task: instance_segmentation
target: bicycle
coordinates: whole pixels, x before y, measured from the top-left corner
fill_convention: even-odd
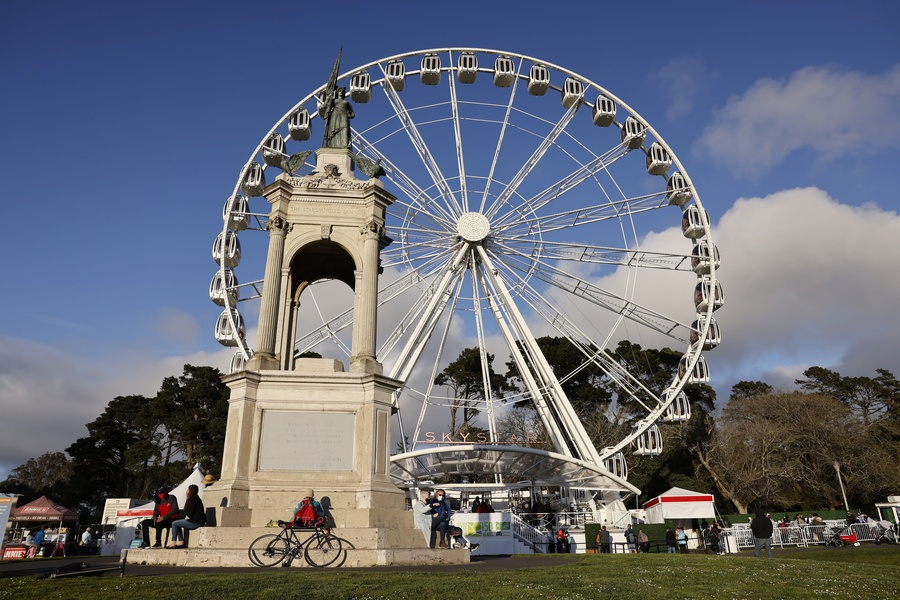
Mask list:
[[[313,567],[326,567],[338,560],[343,551],[341,539],[331,534],[331,529],[318,524],[312,527],[293,526],[292,523],[279,520],[278,524],[283,530],[278,534],[264,534],[252,542],[248,550],[249,559],[255,566],[270,567],[280,564],[286,567],[290,565],[295,557],[302,553],[307,563]],[[305,540],[299,540],[298,533],[304,531],[310,534]]]

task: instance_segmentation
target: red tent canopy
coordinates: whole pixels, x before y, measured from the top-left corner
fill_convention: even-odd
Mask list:
[[[79,516],[76,512],[62,506],[45,496],[42,496],[32,502],[13,509],[9,521],[26,522],[78,521]]]

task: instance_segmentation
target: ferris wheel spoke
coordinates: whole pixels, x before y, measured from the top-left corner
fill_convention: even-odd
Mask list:
[[[430,303],[438,292],[438,281],[433,281],[431,285],[423,289],[419,295],[398,323],[388,335],[376,354],[382,357],[388,357],[407,332],[412,328],[413,324],[421,323],[423,318],[428,318],[424,313],[429,309]],[[452,273],[449,261],[444,263],[439,271],[443,273]],[[452,298],[455,306],[455,297],[459,295],[448,291],[448,297]],[[458,287],[457,279],[451,279],[450,285]],[[444,305],[439,304],[438,312],[442,311]]]
[[[549,405],[559,422],[565,436],[566,446],[559,450],[571,452],[573,456],[597,465],[601,464],[598,454],[583,426],[577,417],[568,399],[552,369],[540,350],[535,338],[517,306],[505,283],[484,248],[479,245],[476,249],[484,266],[483,273],[501,300],[518,336],[517,341],[522,343],[534,361],[530,364],[534,369],[534,374],[548,393],[550,401]]]
[[[484,394],[484,402],[486,406],[490,442],[497,442],[494,416],[494,403],[491,379],[491,367],[486,348],[487,344],[482,313],[482,304],[479,289],[483,284],[480,280],[480,272],[474,265],[470,270],[473,294],[472,296],[475,319]]]
[[[548,204],[561,197],[585,181],[594,177],[599,172],[608,168],[618,160],[627,154],[627,150],[619,145],[600,155],[559,180],[536,195],[526,200],[520,205],[514,206],[504,215],[495,221],[495,228],[502,228],[504,224],[514,219],[525,220]]]
[[[527,257],[505,255],[505,267],[529,274],[575,297],[581,298],[637,323],[677,340],[688,343],[690,327],[671,318],[595,285],[583,279],[540,261],[535,261]]]
[[[460,266],[470,250],[470,243],[463,243],[448,263],[439,281],[433,284],[433,289],[427,303],[392,369],[390,376],[395,379],[406,381],[423,350],[431,334],[440,314],[449,302],[450,298],[448,291],[454,279],[462,276],[460,272]]]
[[[456,219],[438,202],[430,197],[420,185],[416,183],[414,179],[396,165],[373,144],[369,142],[360,134],[356,134],[354,139],[360,152],[371,156],[380,161],[387,174],[388,178],[410,199],[411,203],[406,202],[399,198],[395,202],[415,212],[421,212],[427,215],[433,220],[452,230]]]
[[[487,217],[492,218],[502,208],[506,205],[529,174],[553,145],[572,119],[580,106],[580,103],[574,103],[554,126],[551,131],[542,141],[505,188],[494,201],[487,212]]]
[[[484,213],[491,185],[493,181],[494,175],[509,123],[520,79],[521,69],[524,62],[523,59],[519,59],[515,77],[511,86],[510,93],[493,155],[479,209],[479,213]]]
[[[565,312],[551,302],[526,281],[513,271],[507,271],[518,282],[517,287],[521,292],[521,296],[526,303],[551,326],[571,342],[586,358],[585,362],[569,376],[593,363],[599,368],[626,394],[650,412],[651,408],[645,404],[642,398],[656,398],[655,394],[629,373],[609,353],[606,349],[610,341],[609,336],[601,343],[597,343],[571,320],[566,316]]]
[[[391,85],[382,85],[381,87],[395,112],[404,126],[410,140],[419,157],[444,200],[448,208],[455,208],[457,217],[463,212],[458,201],[450,189],[445,178],[423,138],[410,114],[405,107],[398,94]]]
[[[690,262],[691,256],[680,254],[634,250],[620,248],[543,240],[535,241],[498,235],[493,239],[497,246],[530,258],[538,258],[586,263],[682,271],[692,271]]]
[[[462,284],[462,278],[460,277],[457,282],[457,287],[456,292],[452,296],[452,302],[438,344],[437,351],[437,355],[424,393],[422,406],[413,437],[413,449],[415,449],[416,442],[419,438],[421,427],[424,421],[425,411],[426,407],[431,401],[434,384],[441,366],[443,354],[449,334],[450,327],[453,320],[452,316],[454,313],[459,296],[459,290]]]
[[[505,223],[502,227],[498,227],[498,234],[514,237],[556,231],[576,226],[582,226],[615,218],[619,218],[657,209],[667,204],[664,191],[613,201],[596,206],[584,207],[542,216],[529,217]]]
[[[460,123],[459,108],[457,99],[456,82],[456,78],[451,75],[448,77],[450,92],[450,102],[456,148],[457,163],[460,185],[460,199],[462,208],[462,212],[468,212],[468,196],[467,181]],[[451,51],[450,56],[450,62],[453,63]]]
[[[385,268],[407,265],[411,268],[418,268],[420,263],[428,263],[447,255],[449,251],[444,247],[429,247],[419,248],[414,251],[388,257],[382,259],[381,266]]]
[[[294,348],[295,355],[305,352],[310,350],[329,337],[334,333],[338,333],[352,323],[353,307],[350,307],[340,314],[307,333],[295,341]],[[377,305],[381,307],[401,294],[425,281],[440,269],[438,268],[428,270],[429,265],[425,264],[418,269],[409,271],[380,290],[377,297]]]
[[[239,291],[238,295],[238,302],[243,302],[253,300],[262,296],[263,279],[241,284],[228,289],[229,291],[233,289]],[[242,293],[239,292],[242,290],[248,290],[248,289],[253,291],[252,295],[246,296]]]

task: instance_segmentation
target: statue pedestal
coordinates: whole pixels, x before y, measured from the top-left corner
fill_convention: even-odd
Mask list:
[[[352,563],[358,566],[393,564],[417,564],[419,554],[422,562],[468,562],[468,551],[429,550],[421,532],[413,527],[413,513],[405,509],[405,494],[391,483],[389,475],[391,399],[400,382],[374,373],[344,373],[340,362],[327,359],[301,359],[295,371],[245,371],[222,378],[231,389],[222,474],[220,480],[203,491],[204,506],[215,509],[217,528],[201,528],[199,548],[245,550],[257,536],[278,531],[265,527],[270,521],[291,520],[295,506],[311,488],[322,505],[336,535],[353,543]],[[439,551],[444,558],[436,559],[432,553]]]

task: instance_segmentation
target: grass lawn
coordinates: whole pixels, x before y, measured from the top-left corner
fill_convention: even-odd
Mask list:
[[[900,587],[900,545],[884,548],[864,547],[777,554],[773,560],[736,556],[650,554],[646,555],[582,555],[559,559],[558,566],[483,571],[419,572],[376,570],[306,569],[274,570],[248,574],[215,574],[198,568],[195,573],[163,576],[138,576],[43,580],[22,577],[0,579],[0,598],[47,600],[56,598],[102,600],[109,598],[225,599],[296,598],[421,600],[454,599],[522,600],[527,598],[644,599],[706,598],[729,599],[837,597],[895,598]]]

